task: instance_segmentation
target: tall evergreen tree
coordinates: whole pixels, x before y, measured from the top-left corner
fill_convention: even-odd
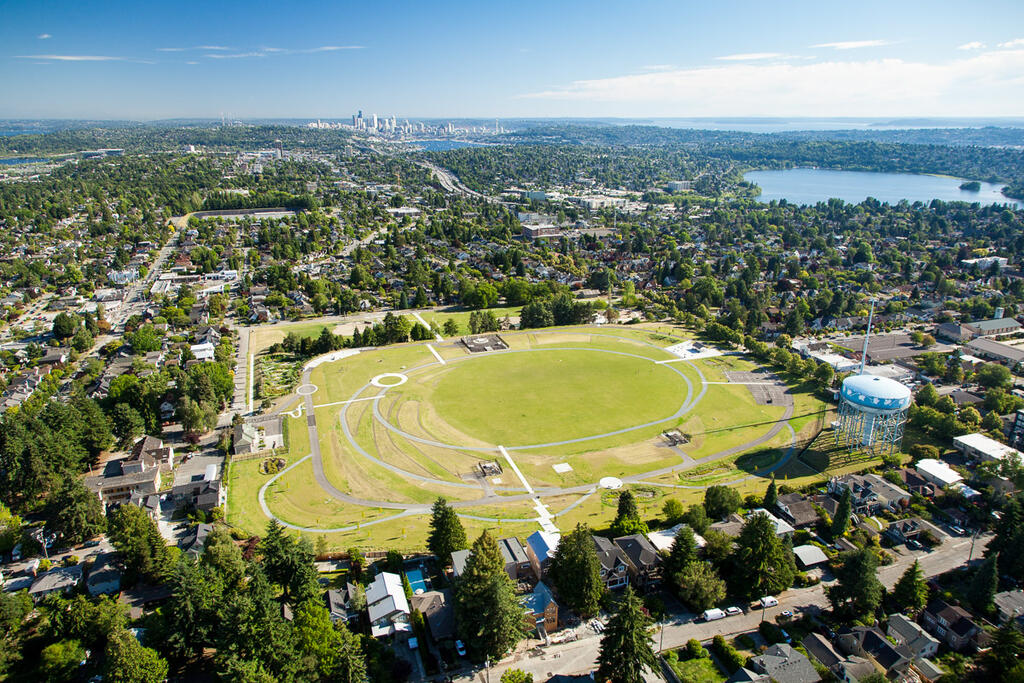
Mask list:
[[[776,505],[778,498],[778,492],[774,473],[772,473],[770,483],[766,491],[763,502],[763,507],[769,511]]]
[[[999,575],[998,570],[997,556],[990,556],[976,571],[968,590],[969,599],[974,607],[979,610],[985,610],[992,604],[994,596],[998,588]]]
[[[427,545],[429,550],[444,564],[450,561],[451,553],[468,547],[465,531],[456,513],[447,503],[446,499],[439,497],[433,505]]]
[[[601,641],[598,659],[597,680],[610,683],[643,683],[645,670],[655,671],[657,666],[657,658],[653,648],[653,639],[649,631],[652,622],[643,609],[642,602],[628,585],[624,591],[616,613],[610,618]]]
[[[477,662],[488,658],[495,660],[504,656],[519,642],[525,631],[523,611],[517,599],[512,582],[505,570],[505,564],[496,543],[486,530],[474,543],[467,563],[455,586],[455,612],[458,631],[468,646],[471,655]]]
[[[752,598],[775,594],[790,587],[796,574],[795,561],[790,548],[777,537],[775,525],[767,515],[755,514],[750,516],[744,525],[737,540],[737,547],[732,556],[733,564],[733,577],[737,593]]]
[[[726,585],[712,565],[704,561],[694,560],[685,565],[680,571],[673,575],[673,585],[680,599],[695,612],[701,612],[719,603],[726,595]]]
[[[598,610],[600,599],[604,591],[604,585],[600,576],[600,564],[592,537],[590,528],[584,524],[578,524],[574,530],[561,538],[552,560],[549,574],[561,598],[573,609],[585,617],[593,616]]]
[[[892,593],[892,600],[898,608],[915,615],[927,604],[928,590],[919,562],[915,560],[913,564],[906,569],[894,587]]]
[[[693,532],[688,526],[682,525],[677,532],[672,546],[664,558],[662,563],[664,576],[670,580],[686,566],[697,559],[696,540]]]
[[[49,499],[47,505],[47,517],[50,521],[48,526],[64,541],[70,543],[80,543],[106,531],[106,521],[102,505],[96,495],[89,491],[77,477],[65,480]]]
[[[647,533],[647,526],[641,519],[638,505],[635,496],[632,491],[628,489],[619,494],[617,514],[612,524],[612,529],[615,534],[621,536],[639,533]]]
[[[852,508],[852,495],[850,487],[846,487],[841,497],[832,523],[831,530],[832,538],[837,539],[844,535],[849,525]]]
[[[164,579],[173,568],[168,547],[156,524],[140,507],[133,505],[120,505],[109,514],[109,535],[112,545],[121,553],[129,582],[139,579],[151,582],[158,582]]]
[[[866,548],[842,554],[842,563],[836,571],[838,583],[826,589],[827,597],[835,610],[845,610],[852,616],[856,618],[872,615],[878,607],[884,595],[884,588],[877,578],[877,559],[873,550]]]
[[[343,624],[332,624],[327,610],[316,601],[309,600],[300,604],[295,611],[293,625],[299,650],[304,655],[315,659],[319,680],[344,683],[363,683],[367,680],[366,663],[365,658],[360,648],[358,638]]]

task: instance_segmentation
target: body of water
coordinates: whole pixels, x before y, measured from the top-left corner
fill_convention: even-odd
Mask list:
[[[902,200],[928,202],[932,200],[976,202],[983,204],[1008,204],[1019,209],[1024,207],[1024,203],[1001,195],[1002,184],[982,183],[979,192],[960,190],[961,178],[903,173],[863,172],[807,168],[796,169],[756,171],[745,173],[745,180],[755,183],[763,190],[757,199],[763,203],[784,199],[789,203],[811,205],[833,198],[838,198],[850,203],[859,203],[870,197],[893,205]]]
[[[45,162],[49,160],[43,158],[25,157],[14,157],[10,158],[0,158],[0,165],[13,165]]]
[[[477,147],[488,146],[485,144],[465,141],[453,140],[416,140],[402,143],[403,144],[417,147],[427,151],[445,151],[467,147]]]

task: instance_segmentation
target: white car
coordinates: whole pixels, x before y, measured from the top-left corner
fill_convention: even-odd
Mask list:
[[[727,607],[725,611],[727,616],[737,616],[742,614],[742,610],[738,607],[734,606],[729,606],[731,607]]]

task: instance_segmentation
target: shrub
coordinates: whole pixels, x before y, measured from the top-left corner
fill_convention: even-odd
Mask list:
[[[727,668],[730,674],[734,673],[745,665],[745,658],[720,635],[716,635],[712,642],[712,646],[721,663]]]
[[[759,625],[758,629],[760,634],[770,643],[779,643],[785,640],[780,627],[768,621],[762,621]]]
[[[690,639],[686,644],[686,651],[687,659],[694,659],[707,657],[708,653],[697,639]]]
[[[737,636],[737,641],[745,648],[752,651],[756,648],[756,644],[753,638],[749,634],[745,633]]]

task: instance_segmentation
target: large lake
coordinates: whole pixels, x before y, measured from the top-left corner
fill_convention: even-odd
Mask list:
[[[1002,184],[982,183],[980,191],[972,192],[959,189],[962,179],[940,176],[898,173],[840,171],[824,169],[798,168],[797,169],[754,171],[745,174],[745,180],[755,183],[763,190],[757,199],[763,203],[784,199],[790,203],[811,205],[833,198],[839,198],[850,203],[859,203],[870,197],[892,204],[903,200],[928,202],[932,200],[976,202],[983,204],[1009,204],[1016,208],[1024,208],[1024,202],[1008,198],[1001,194]]]

